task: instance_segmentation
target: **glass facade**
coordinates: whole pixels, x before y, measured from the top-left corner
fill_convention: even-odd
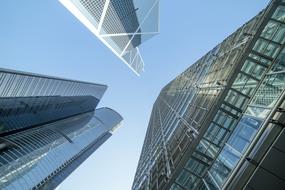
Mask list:
[[[0,98],[5,97],[20,97],[43,96],[80,96],[80,95],[84,96],[88,95],[93,96],[98,99],[102,97],[108,86],[103,85],[84,82],[74,80],[70,80],[61,78],[35,74],[32,73],[22,72],[0,68]]]
[[[159,33],[158,23],[159,15],[158,16],[159,8],[159,0],[144,0],[143,2],[140,0],[93,0],[58,0],[69,10],[90,30],[122,60],[125,63],[138,75],[142,73],[143,71],[144,64],[138,48],[141,43]]]
[[[112,135],[116,128],[120,125],[122,118],[117,112],[108,108],[96,108],[107,87],[102,85],[34,74],[8,70],[0,69],[0,180],[0,189],[14,190],[15,189],[53,189],[59,184],[90,155],[104,142]]]
[[[272,113],[278,109],[278,102],[282,101],[285,87],[284,68],[284,47],[285,35],[284,27],[285,9],[283,1],[273,0],[262,12],[245,24],[167,85],[162,90],[154,105],[133,185],[132,189],[137,190],[143,189],[158,190],[169,189],[173,190],[214,189],[226,189],[237,172],[241,162],[247,159],[249,152],[264,128],[268,125]],[[242,186],[231,186],[232,189],[241,189]]]
[[[97,105],[99,100],[91,96],[64,96],[66,97],[58,96],[37,96],[35,97],[24,97],[2,98],[0,100],[0,134],[2,134],[25,128],[31,127],[43,124],[47,122],[54,121],[79,114],[94,110]]]
[[[107,134],[110,134],[111,129],[117,126],[121,122],[121,117],[111,110],[106,110],[106,109],[92,112],[86,113],[46,125],[40,126],[35,129],[27,130],[13,135],[9,135],[1,138],[3,144],[9,143],[8,147],[2,150],[0,156],[1,167],[0,178],[0,182],[1,189],[35,189],[39,188],[53,180],[53,177],[59,174],[67,166],[79,157],[90,146],[95,143]],[[108,125],[110,121],[102,121],[102,114],[111,119],[113,125]],[[97,115],[97,111],[102,112]]]

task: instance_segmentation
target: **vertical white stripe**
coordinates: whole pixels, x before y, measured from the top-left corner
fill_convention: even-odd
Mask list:
[[[106,15],[110,2],[110,0],[106,0],[103,10],[100,20],[98,26],[98,31],[99,35],[100,35],[103,22],[104,22],[104,19]]]

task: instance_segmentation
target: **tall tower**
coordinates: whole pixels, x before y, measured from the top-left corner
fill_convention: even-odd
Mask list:
[[[159,1],[157,0],[84,0],[58,0],[75,16],[116,55],[132,70],[138,75],[142,74],[144,67],[144,63],[138,48],[142,43],[155,35],[159,33]]]
[[[284,130],[285,116],[285,50],[284,46],[285,38],[285,0],[272,0],[266,9],[261,12],[218,45],[163,88],[154,104],[145,139],[132,188],[134,190],[199,190],[242,189],[261,190],[271,188],[277,190],[285,189],[285,169],[284,165],[285,155],[284,147],[285,143],[285,134]]]
[[[122,118],[117,112],[109,108],[102,108],[96,109],[97,105],[108,86],[59,78],[16,71],[10,70],[0,69],[0,189],[53,189],[60,183],[104,142],[112,135],[116,128],[120,125]]]

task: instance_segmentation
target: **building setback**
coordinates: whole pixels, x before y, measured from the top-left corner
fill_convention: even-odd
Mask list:
[[[102,85],[34,74],[3,69],[0,69],[0,189],[10,190],[27,189],[54,189],[58,185],[103,143],[111,136],[116,128],[120,125],[122,118],[118,113],[109,108],[96,108],[108,86]]]
[[[139,76],[144,70],[144,63],[138,48],[142,43],[159,33],[158,23],[159,17],[159,0],[143,0],[145,1],[137,0],[58,0],[78,19],[111,50],[116,55],[132,70]]]
[[[285,0],[272,0],[265,9],[218,45],[163,88],[154,104],[142,150],[132,188],[134,190],[190,190],[241,189],[261,190],[270,189],[278,190],[285,189],[285,134],[284,130],[285,116],[285,50],[284,46],[285,38]]]

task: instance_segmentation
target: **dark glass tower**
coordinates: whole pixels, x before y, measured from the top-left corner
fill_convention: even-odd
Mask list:
[[[218,45],[163,88],[154,104],[150,120],[132,188],[134,190],[191,190],[244,189],[257,190],[274,189],[278,190],[285,189],[285,150],[285,134],[284,130],[285,116],[285,44],[285,0],[272,0],[266,9],[261,12]]]
[[[9,70],[0,69],[0,189],[53,189],[59,184],[105,141],[109,138],[122,121],[122,117],[116,112],[108,108],[96,108],[107,87],[103,85],[64,79],[40,75]]]

